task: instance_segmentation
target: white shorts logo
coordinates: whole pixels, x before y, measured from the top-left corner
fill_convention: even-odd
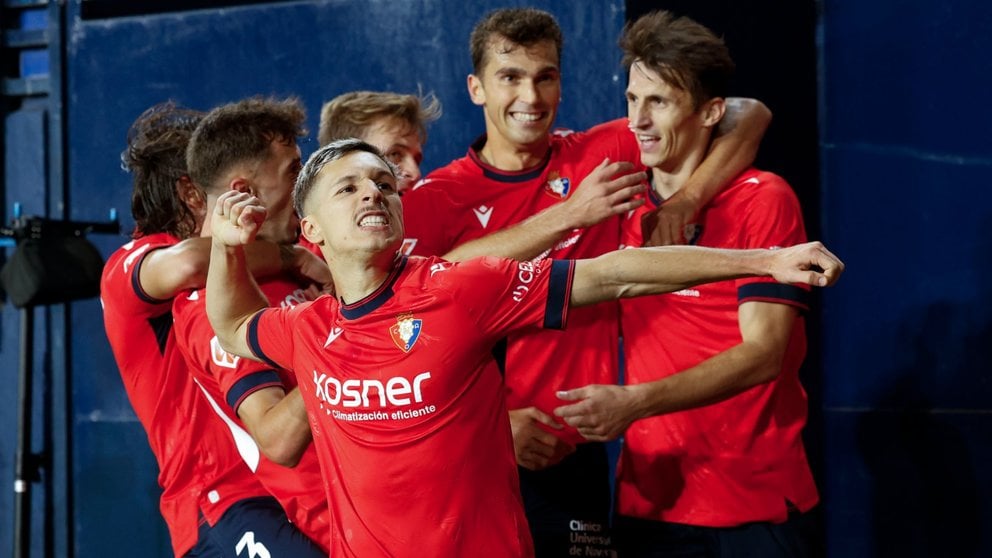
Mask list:
[[[247,558],[271,558],[270,554],[266,547],[260,542],[256,543],[255,540],[253,531],[246,531],[244,535],[238,543],[235,549],[237,556],[241,556],[243,550],[247,550]]]

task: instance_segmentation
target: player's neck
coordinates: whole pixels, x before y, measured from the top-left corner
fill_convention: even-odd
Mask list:
[[[534,168],[543,162],[550,146],[550,136],[534,144],[522,145],[514,144],[496,135],[488,135],[485,144],[477,152],[480,159],[487,164],[497,169],[505,171],[520,171]]]
[[[366,257],[336,258],[332,261],[328,261],[334,283],[336,296],[345,304],[352,304],[361,300],[373,293],[386,281],[396,263],[395,254],[384,254],[380,253]]]
[[[705,151],[699,150],[682,160],[674,163],[667,163],[657,167],[652,167],[650,180],[652,188],[662,199],[667,200],[683,187],[701,163],[705,155]]]

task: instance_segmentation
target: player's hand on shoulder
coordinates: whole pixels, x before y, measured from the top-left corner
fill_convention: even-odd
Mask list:
[[[630,211],[642,205],[645,200],[635,196],[645,190],[646,174],[641,171],[635,172],[635,165],[628,162],[614,162],[604,159],[581,183],[566,203],[568,207],[568,215],[572,222],[573,228],[580,228],[592,226],[610,217]]]
[[[232,190],[224,193],[217,200],[211,220],[211,231],[214,242],[229,246],[245,245],[253,241],[265,219],[267,213],[265,208],[257,198],[249,194]]]
[[[644,246],[662,246],[686,244],[688,240],[685,230],[696,220],[699,209],[699,203],[680,190],[656,209],[641,216],[641,228],[644,240]]]
[[[772,266],[769,274],[778,281],[784,283],[802,283],[820,287],[825,287],[835,284],[839,279],[845,268],[845,264],[819,241],[815,241],[786,248],[777,249],[772,252],[773,256]]]

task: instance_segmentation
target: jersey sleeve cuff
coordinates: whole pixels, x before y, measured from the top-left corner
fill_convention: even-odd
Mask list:
[[[247,344],[253,355],[262,361],[271,366],[278,369],[282,368],[280,365],[269,358],[265,355],[260,345],[258,329],[261,316],[266,312],[264,310],[255,314],[249,321],[247,331]]]
[[[239,406],[249,395],[261,389],[269,387],[284,387],[281,380],[276,372],[272,370],[263,370],[247,375],[236,382],[228,391],[226,397],[227,402],[236,415]]]
[[[554,260],[551,265],[548,294],[548,299],[545,312],[543,327],[547,329],[563,329],[566,325],[574,271],[574,260]]]
[[[131,282],[132,288],[138,298],[145,303],[155,305],[163,304],[169,302],[169,300],[157,299],[147,294],[141,286],[140,279],[140,271],[145,258],[155,250],[167,247],[168,246],[160,246],[151,248],[141,255],[132,269],[131,278]]]
[[[747,302],[766,302],[784,304],[795,307],[805,312],[809,310],[809,291],[798,286],[789,284],[760,282],[742,285],[738,289],[738,305]]]

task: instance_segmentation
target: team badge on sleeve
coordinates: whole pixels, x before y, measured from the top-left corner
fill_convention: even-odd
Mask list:
[[[570,180],[566,177],[560,177],[556,171],[552,171],[549,175],[549,178],[545,186],[546,193],[560,199],[564,199],[567,198],[570,192]]]
[[[397,316],[397,324],[393,325],[389,331],[392,339],[397,346],[399,348],[405,352],[409,352],[418,339],[422,329],[422,319],[414,319],[413,313],[405,313]]]

